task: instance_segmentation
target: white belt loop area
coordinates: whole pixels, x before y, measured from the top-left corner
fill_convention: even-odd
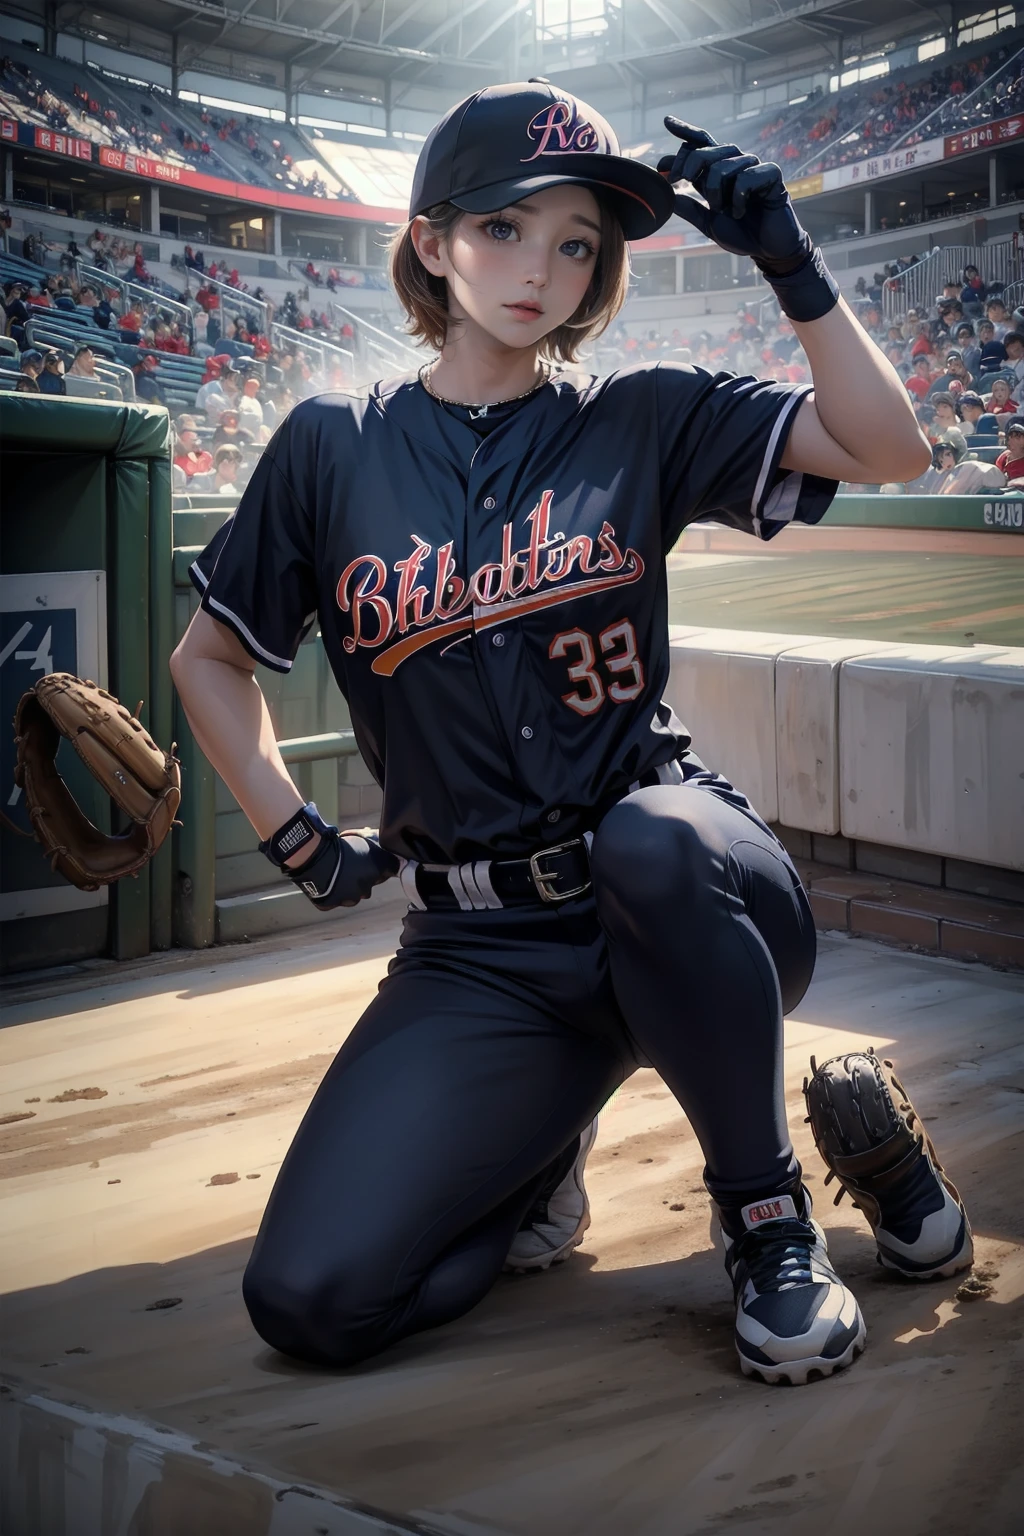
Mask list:
[[[402,888],[412,907],[418,910],[427,910],[426,903],[420,895],[416,881],[417,861],[402,858],[399,877]]]
[[[450,866],[447,872],[448,881],[461,909],[465,911],[493,910],[502,908],[503,904],[494,891],[490,880],[489,869],[490,861],[474,861],[467,863]]]

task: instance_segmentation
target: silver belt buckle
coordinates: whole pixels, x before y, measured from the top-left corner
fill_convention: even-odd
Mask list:
[[[536,888],[542,900],[547,903],[558,903],[584,893],[591,887],[592,881],[588,879],[581,885],[568,891],[558,892],[549,889],[549,884],[557,879],[556,873],[543,871],[538,864],[540,860],[571,849],[581,844],[585,845],[583,838],[576,838],[562,844],[543,849],[529,857],[530,870]]]

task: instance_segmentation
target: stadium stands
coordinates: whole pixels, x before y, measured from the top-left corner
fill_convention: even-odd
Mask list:
[[[13,247],[0,257],[6,316],[0,354],[0,390],[16,386],[25,352],[60,354],[64,391],[98,398],[151,400],[166,405],[174,418],[192,416],[195,452],[215,447],[224,412],[240,411],[241,485],[280,416],[304,395],[409,369],[420,359],[382,310],[357,314],[346,308],[346,289],[387,289],[385,270],[323,258],[279,256],[252,295],[231,260],[193,252],[160,236],[133,243],[99,229],[65,252],[49,239],[26,236],[21,255]],[[315,129],[312,139],[294,127],[179,99],[119,75],[6,46],[0,62],[0,109],[20,120],[260,188],[285,187],[322,198],[343,198],[375,209],[405,206],[417,153],[385,143],[364,144]],[[1002,317],[991,334],[982,332],[983,304],[1021,273],[992,247],[947,246],[888,268],[850,294],[865,326],[911,387],[921,424],[939,446],[954,421],[968,440],[962,460],[988,466],[1003,450],[1008,411],[979,431],[961,410],[959,394],[980,393],[986,406],[997,378],[1008,382],[1013,410],[1024,383],[1024,369],[1002,344],[1006,330],[1024,329],[1024,315]],[[956,133],[1024,108],[1024,27],[958,54],[796,105],[766,122],[733,124],[737,139],[782,162],[789,178],[850,162],[888,146]],[[810,373],[796,336],[768,298],[756,296],[731,320],[629,320],[600,340],[595,356],[601,372],[659,355],[708,367],[804,382]],[[968,292],[964,266],[981,268],[970,334],[961,338],[955,324],[965,316],[936,306],[934,296],[951,277]],[[963,379],[950,380],[945,359],[955,345],[970,361]],[[76,353],[86,343],[93,351],[90,376],[71,372]],[[190,451],[183,453],[179,490],[191,479]],[[952,415],[933,398],[952,396]]]
[[[1005,32],[998,44],[960,50],[948,64],[929,63],[893,72],[881,82],[874,80],[847,87],[830,96],[822,94],[777,114],[753,133],[752,146],[762,159],[774,159],[791,175],[809,175],[903,146],[977,126],[1019,110],[1024,98],[1024,28]],[[746,125],[730,125],[743,143]]]
[[[354,198],[343,179],[335,177],[302,132],[287,124],[265,121],[251,115],[237,115],[172,98],[157,86],[142,87],[90,65],[75,65],[61,58],[40,58],[5,41],[0,62],[0,110],[18,120],[72,135],[102,146],[148,156],[234,181],[270,188],[284,188],[320,198]]]

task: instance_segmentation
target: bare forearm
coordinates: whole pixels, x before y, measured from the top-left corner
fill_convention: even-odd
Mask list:
[[[289,776],[279,751],[265,698],[252,673],[227,661],[192,655],[177,660],[172,673],[190,725],[202,751],[227,786],[261,838],[269,837],[303,804],[302,796]]]
[[[923,472],[930,461],[930,449],[918,426],[908,393],[898,374],[857,321],[842,298],[825,316],[808,323],[793,323],[811,366],[817,421],[847,461],[836,465],[836,478],[874,483],[909,479]]]

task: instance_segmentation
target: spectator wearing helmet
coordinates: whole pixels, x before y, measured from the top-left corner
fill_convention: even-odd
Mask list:
[[[940,393],[948,392],[952,384],[957,383],[963,388],[970,388],[973,382],[972,378],[965,365],[961,351],[952,348],[946,353],[944,371],[932,383],[929,390],[929,399]]]
[[[1015,420],[1008,423],[1006,430],[1006,450],[996,458],[996,465],[1005,475],[1008,481],[1024,480],[1024,422]]]

